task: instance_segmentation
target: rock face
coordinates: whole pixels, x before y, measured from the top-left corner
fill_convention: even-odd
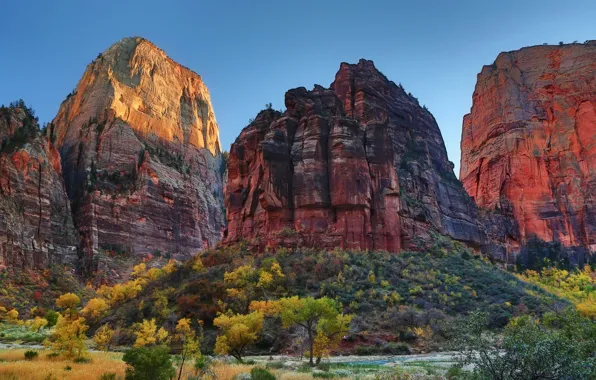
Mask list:
[[[513,217],[519,226],[519,237],[511,240],[511,246],[522,246],[529,238],[536,237],[542,240],[559,242],[565,246],[577,248],[584,252],[596,252],[596,40],[584,43],[558,46],[537,46],[500,54],[492,65],[484,67],[478,78],[470,114],[464,117],[461,147],[462,151],[460,178],[465,188],[480,207]]]
[[[137,254],[161,252],[186,255],[192,254],[219,241],[224,226],[223,197],[221,174],[223,164],[217,126],[208,91],[199,75],[179,65],[149,41],[139,38],[126,38],[112,46],[89,65],[78,85],[62,104],[51,128],[61,155],[65,181],[75,217],[75,223],[82,236],[82,250],[89,266],[98,250],[121,250]]]
[[[262,248],[266,246],[304,245],[332,249],[336,247],[396,251],[412,247],[416,238],[424,239],[434,231],[479,247],[486,245],[488,237],[478,222],[477,209],[453,173],[453,164],[448,160],[442,136],[433,116],[410,94],[381,74],[371,61],[362,60],[357,64],[343,63],[329,89],[317,85],[311,92],[302,87],[288,91],[285,98],[286,112],[264,110],[244,129],[231,148],[226,193],[226,205],[228,216],[227,242],[248,240]]]
[[[75,264],[77,257],[77,236],[72,220],[68,198],[61,175],[61,166],[59,153],[45,137],[39,136],[37,122],[30,110],[22,105],[0,108],[0,140],[2,144],[0,151],[0,267],[4,266],[14,269],[43,269],[54,264]]]

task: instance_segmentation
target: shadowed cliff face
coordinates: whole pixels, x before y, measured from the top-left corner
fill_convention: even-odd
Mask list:
[[[26,108],[6,107],[0,109],[0,140],[2,144],[0,151],[0,267],[6,266],[12,269],[43,269],[53,264],[65,264],[74,265],[77,258],[77,236],[72,219],[68,200],[61,174],[61,166],[59,153],[45,137],[39,136],[37,122]]]
[[[462,153],[460,177],[467,191],[481,207],[509,215],[519,224],[520,238],[511,244],[523,244],[531,237],[535,236],[543,240],[560,242],[567,247],[579,247],[585,252],[596,251],[596,41],[586,43],[557,46],[537,46],[500,54],[493,65],[484,67],[478,78],[470,114],[464,117],[461,147]]]
[[[478,247],[487,245],[488,238],[478,222],[477,210],[453,173],[438,126],[430,112],[419,105],[417,100],[379,72],[371,61],[361,60],[357,65],[342,64],[329,90],[318,85],[311,91],[301,88],[287,91],[285,101],[287,110],[283,114],[273,110],[262,111],[250,125],[245,128],[232,146],[230,153],[226,199],[229,226],[226,241],[230,242],[246,239],[259,246],[306,245],[332,249],[336,247],[396,251],[412,247],[415,239],[426,240],[434,230]]]
[[[73,93],[63,102],[53,123],[56,144],[60,151],[67,190],[72,202],[76,225],[81,234],[88,267],[98,249],[125,250],[139,255],[158,251],[188,255],[215,244],[220,238],[224,225],[222,181],[222,159],[217,125],[207,89],[198,75],[174,62],[150,42],[140,38],[128,38],[122,40],[97,57],[88,67]]]

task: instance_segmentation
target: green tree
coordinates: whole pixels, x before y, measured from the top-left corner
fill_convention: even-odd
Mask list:
[[[497,334],[488,330],[488,314],[476,312],[460,324],[454,335],[456,344],[460,354],[459,360],[460,366],[474,364],[474,378],[496,380],[573,379],[594,379],[596,375],[596,359],[589,347],[580,342],[593,339],[593,336],[581,337],[576,333],[570,333],[563,325],[556,329],[551,322],[546,324],[527,316],[514,319],[507,325],[503,333],[501,345]],[[550,318],[553,323],[557,319],[573,330],[566,318]]]
[[[341,305],[336,301],[326,297],[315,299],[311,297],[303,298],[296,297],[284,298],[280,300],[280,316],[284,327],[289,327],[295,325],[303,327],[306,331],[310,348],[309,353],[309,364],[314,367],[314,357],[317,356],[317,362],[319,362],[321,357],[325,354],[333,340],[340,338],[343,333],[347,332],[351,318],[352,317],[341,314]]]
[[[132,348],[124,353],[123,360],[127,365],[125,376],[125,380],[144,380],[148,379],[157,380],[169,380],[175,376],[176,372],[172,364],[168,348],[163,346],[155,346],[153,347],[142,347]]]

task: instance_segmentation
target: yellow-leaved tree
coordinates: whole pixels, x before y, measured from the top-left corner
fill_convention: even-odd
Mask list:
[[[158,329],[154,318],[150,320],[143,320],[143,322],[139,324],[135,333],[137,337],[133,346],[136,347],[149,346],[157,344],[166,343],[169,334],[162,326]]]
[[[181,353],[182,361],[180,366],[178,379],[181,379],[185,361],[188,359],[197,358],[201,356],[200,345],[202,337],[202,328],[203,322],[199,320],[198,325],[200,332],[198,336],[196,331],[192,326],[192,320],[188,318],[182,318],[177,323],[175,330],[174,341],[182,346],[181,349]]]
[[[93,298],[87,302],[86,306],[81,310],[81,314],[88,318],[92,319],[96,319],[100,317],[109,310],[109,306],[106,300],[102,298]]]
[[[11,309],[5,313],[5,318],[6,322],[13,324],[18,323],[18,318],[19,314],[17,310],[15,309]]]
[[[105,350],[105,351],[109,350],[114,335],[114,331],[110,328],[108,324],[104,324],[97,330],[93,337],[93,340],[99,350]]]
[[[76,308],[80,303],[80,298],[76,294],[72,293],[67,293],[60,296],[56,301],[56,307],[63,309],[63,314],[69,317],[71,317],[77,314]]]
[[[219,355],[231,355],[241,362],[245,351],[248,346],[256,342],[262,330],[264,318],[263,312],[257,311],[247,314],[221,314],[215,318],[213,324],[220,329],[220,335],[216,338],[215,353]]]
[[[88,328],[83,317],[67,317],[60,314],[54,332],[47,343],[54,352],[62,355],[68,359],[79,358],[84,356],[86,352],[85,340],[86,336],[85,334]]]
[[[34,331],[38,332],[44,327],[48,325],[48,321],[44,318],[37,316],[33,319],[28,321],[28,325],[31,330]]]

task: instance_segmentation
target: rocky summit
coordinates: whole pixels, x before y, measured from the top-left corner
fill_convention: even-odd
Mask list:
[[[461,146],[462,152],[460,176],[465,188],[480,207],[511,217],[519,225],[519,236],[511,241],[511,245],[521,246],[531,237],[557,242],[576,251],[580,261],[585,254],[596,251],[596,41],[557,46],[536,46],[500,54],[492,65],[484,67],[478,77],[471,112],[464,117]]]
[[[316,85],[312,91],[300,88],[287,91],[285,98],[286,111],[264,110],[244,129],[231,147],[225,200],[228,216],[227,242],[247,240],[263,249],[268,246],[309,246],[332,249],[338,247],[345,248],[385,250],[394,252],[412,247],[418,239],[425,240],[434,232],[444,234],[477,247],[486,246],[489,238],[481,225],[476,207],[455,176],[438,126],[432,114],[400,86],[390,81],[376,69],[372,61],[362,60],[356,64],[342,63],[333,83],[327,88]]]
[[[81,249],[87,267],[93,263],[93,257],[101,250],[123,251],[139,254],[167,253],[189,255],[214,244],[220,240],[224,224],[222,173],[224,169],[217,124],[207,89],[200,76],[175,62],[149,41],[141,38],[125,38],[97,57],[88,67],[75,89],[60,106],[58,113],[50,127],[50,134],[61,154],[64,179],[73,210],[75,223],[82,239]]]
[[[42,269],[54,264],[64,264],[75,265],[77,257],[77,234],[74,227],[67,195],[61,175],[61,166],[59,153],[45,137],[39,135],[37,121],[30,109],[21,102],[7,107],[0,107],[0,211],[0,268],[7,267],[18,269]]]

